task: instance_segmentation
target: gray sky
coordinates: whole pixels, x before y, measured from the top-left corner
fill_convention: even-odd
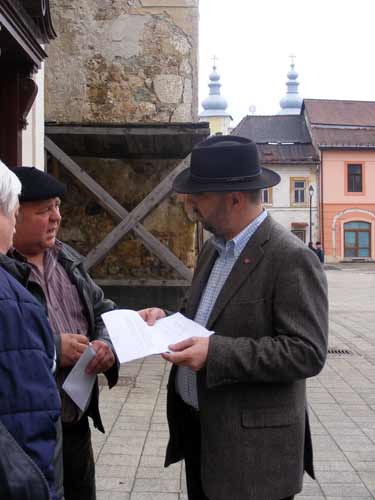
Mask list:
[[[296,69],[299,73],[300,95],[305,98],[375,100],[375,0],[204,0],[200,0],[200,103],[208,94],[208,76],[212,67],[214,53],[218,58],[217,66],[221,76],[222,94],[229,102],[228,111],[232,114],[235,124],[248,113],[250,105],[256,105],[256,114],[275,114],[279,109],[279,101],[286,91],[285,82],[290,63],[289,54],[296,54]]]

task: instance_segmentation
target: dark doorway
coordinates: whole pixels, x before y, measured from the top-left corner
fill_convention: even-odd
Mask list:
[[[371,224],[366,222],[352,222],[344,224],[344,257],[351,258],[369,258],[371,255]]]

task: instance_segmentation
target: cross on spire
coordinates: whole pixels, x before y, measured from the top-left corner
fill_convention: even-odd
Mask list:
[[[291,60],[291,63],[294,67],[294,63],[296,56],[294,54],[292,54],[289,56]]]
[[[216,63],[218,60],[218,58],[215,54],[212,59],[214,64],[214,67],[216,67]]]

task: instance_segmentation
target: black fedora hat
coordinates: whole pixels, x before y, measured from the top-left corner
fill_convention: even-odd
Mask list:
[[[198,144],[192,151],[190,167],[181,172],[174,180],[173,189],[179,193],[187,193],[237,191],[250,191],[272,187],[280,182],[280,175],[260,165],[256,144],[249,139],[238,136],[214,136]]]

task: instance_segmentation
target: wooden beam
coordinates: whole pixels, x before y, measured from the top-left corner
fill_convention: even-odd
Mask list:
[[[193,273],[168,247],[163,244],[154,236],[141,224],[138,223],[133,229],[143,242],[145,246],[150,252],[156,256],[163,262],[170,267],[176,271],[178,275],[187,280],[191,282],[193,277]]]
[[[115,237],[111,236],[118,226],[86,257],[85,266],[88,270],[107,254],[125,233],[133,229],[136,234],[143,242],[148,250],[155,255],[163,262],[174,269],[179,275],[190,282],[192,278],[192,271],[181,261],[177,257],[169,248],[164,245],[143,226],[138,222],[140,218],[144,218],[151,206],[161,197],[165,198],[171,190],[171,184],[168,189],[168,182],[172,182],[178,168],[183,169],[186,163],[182,162],[166,179],[170,179],[166,183],[162,182],[163,186],[160,185],[153,191],[130,213],[115,200],[76,163],[49,138],[45,136],[45,147],[49,153],[53,156],[94,196],[97,201],[115,217],[118,219],[126,219],[121,222],[121,229],[124,231],[117,241],[111,245],[109,243],[109,237],[111,243],[115,240],[120,230],[115,232]],[[148,200],[146,204],[142,204]],[[134,213],[138,208],[138,212]]]
[[[108,253],[121,239],[128,232],[133,229],[136,224],[147,216],[148,213],[158,205],[171,193],[173,180],[178,174],[188,166],[189,157],[184,160],[150,193],[144,198],[142,202],[138,204],[136,208],[129,214],[88,254],[86,262],[88,267],[92,267],[102,260]],[[173,266],[180,274],[185,272],[178,263],[174,262]],[[165,259],[171,257],[165,253]],[[153,243],[148,239],[148,245]]]
[[[145,124],[136,126],[132,124],[103,125],[97,126],[67,124],[63,125],[50,125],[47,122],[45,134],[71,157],[84,157],[122,159],[138,159],[142,160],[149,159],[159,159],[164,160],[169,159],[182,160],[189,154],[193,147],[208,135],[208,128],[197,128],[196,124],[177,125],[173,124]]]
[[[156,137],[157,136],[170,136],[187,135],[192,136],[201,135],[206,137],[209,129],[208,124],[203,122],[188,124],[171,123],[137,124],[132,123],[124,124],[104,124],[99,126],[93,125],[71,124],[61,125],[63,124],[55,124],[51,122],[47,122],[45,128],[46,135],[58,136],[61,135],[79,135],[88,136],[92,135],[103,136],[109,135],[120,136],[130,136],[128,135]]]
[[[95,181],[75,162],[50,139],[46,135],[45,140],[45,149],[65,167],[70,173],[76,179],[90,192],[99,203],[104,208],[117,219],[121,219],[129,213],[103,188]]]

